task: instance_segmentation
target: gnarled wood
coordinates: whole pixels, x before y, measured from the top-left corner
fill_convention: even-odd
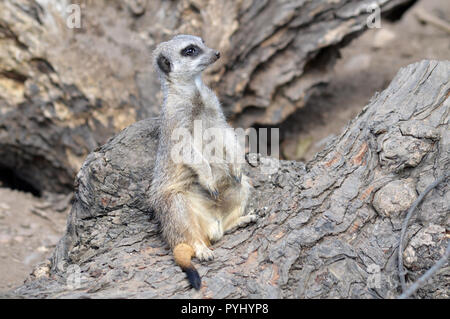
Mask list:
[[[151,178],[158,124],[153,118],[134,123],[88,157],[77,177],[75,200],[69,217],[67,231],[53,255],[52,263],[38,267],[26,284],[16,290],[15,295],[30,297],[138,297],[275,298],[391,298],[399,295],[396,253],[404,211],[424,188],[449,168],[450,138],[449,132],[450,86],[450,62],[423,61],[401,69],[388,88],[375,96],[359,115],[350,123],[341,136],[332,142],[309,163],[269,160],[273,165],[280,164],[277,172],[269,175],[260,167],[247,167],[255,188],[248,208],[259,215],[257,223],[227,235],[214,246],[216,260],[196,265],[205,283],[200,292],[190,288],[184,274],[175,264],[166,244],[161,240],[149,206],[147,192]],[[404,256],[409,280],[414,280],[440,258],[448,242],[449,184],[447,180],[429,194],[419,208],[418,214],[408,230]],[[448,265],[419,291],[419,296],[429,298],[448,298]],[[69,289],[75,278],[81,278],[78,289]]]

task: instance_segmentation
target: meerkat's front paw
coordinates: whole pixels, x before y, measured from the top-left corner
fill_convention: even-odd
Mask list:
[[[195,254],[197,258],[201,261],[209,261],[214,259],[214,254],[212,250],[202,243],[203,244],[198,244],[194,245]]]

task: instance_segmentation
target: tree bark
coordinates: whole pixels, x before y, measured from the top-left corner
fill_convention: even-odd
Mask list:
[[[117,0],[73,1],[81,5],[81,28],[76,28],[74,15],[77,11],[71,11],[66,0],[38,2],[34,0],[9,0],[0,2],[0,168],[7,169],[33,186],[37,192],[72,192],[74,178],[87,155],[113,135],[137,120],[158,115],[161,100],[159,83],[151,67],[150,54],[156,44],[180,33],[200,34],[210,46],[222,51],[222,59],[207,71],[205,79],[214,88],[235,125],[245,127],[255,124],[272,125],[279,123],[298,108],[303,106],[310,95],[326,81],[340,48],[367,28],[367,20],[373,12],[366,10],[373,4],[380,3],[382,13],[386,13],[413,0],[360,1],[356,0],[282,2],[278,1],[207,0],[153,1]]]
[[[279,166],[277,171],[267,175],[267,166],[246,167],[255,187],[248,208],[260,216],[256,223],[229,234],[213,246],[216,258],[210,262],[195,262],[204,282],[201,291],[190,289],[184,273],[175,265],[171,252],[158,234],[158,226],[153,219],[147,193],[151,179],[158,128],[157,119],[147,119],[133,124],[88,157],[77,177],[75,199],[68,221],[67,231],[53,254],[51,262],[38,267],[26,283],[15,291],[16,296],[60,298],[64,297],[193,298],[394,298],[400,293],[396,261],[401,225],[407,208],[432,181],[449,170],[450,137],[449,128],[450,62],[424,61],[402,68],[387,89],[375,95],[367,106],[346,128],[344,132],[308,163],[262,159],[261,163]],[[449,212],[449,180],[440,184],[425,198],[407,232],[404,256],[408,281],[413,281],[443,255],[448,242]],[[427,298],[448,298],[448,263],[416,296]]]

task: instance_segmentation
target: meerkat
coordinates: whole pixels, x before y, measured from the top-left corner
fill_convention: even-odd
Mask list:
[[[201,279],[190,259],[195,256],[199,261],[212,260],[214,256],[210,245],[222,238],[225,233],[256,220],[256,216],[252,214],[244,215],[251,188],[250,179],[241,172],[241,161],[212,161],[191,138],[187,138],[183,145],[189,154],[195,154],[197,161],[175,161],[173,156],[179,141],[173,138],[174,131],[181,128],[192,137],[196,120],[201,122],[203,132],[210,127],[225,132],[223,144],[228,148],[223,152],[242,151],[242,146],[231,132],[218,99],[214,92],[203,83],[200,73],[220,58],[220,52],[207,47],[200,37],[188,35],[179,35],[166,42],[160,43],[153,52],[153,62],[160,79],[163,96],[163,102],[160,117],[160,135],[153,178],[150,189],[152,206],[156,217],[160,224],[162,235],[173,251],[175,261],[186,274],[191,285],[198,290],[201,286]]]

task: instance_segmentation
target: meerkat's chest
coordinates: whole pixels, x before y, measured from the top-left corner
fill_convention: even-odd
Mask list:
[[[203,122],[205,128],[213,127],[215,125],[219,125],[223,124],[221,120],[223,116],[218,100],[214,93],[207,91],[202,92],[198,90],[194,95],[192,99],[192,119]]]

